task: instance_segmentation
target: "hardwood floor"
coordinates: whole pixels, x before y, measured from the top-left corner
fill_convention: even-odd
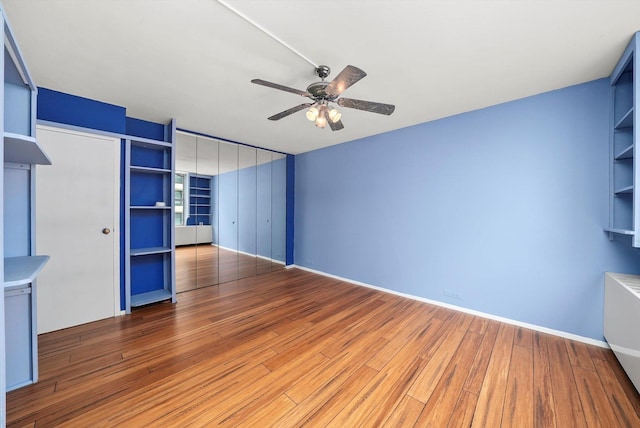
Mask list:
[[[239,426],[295,426],[376,427],[380,426],[569,427],[640,427],[640,397],[610,351],[357,286],[297,270],[282,270],[180,294],[178,304],[161,303],[135,310],[133,314],[40,335],[40,382],[7,394],[8,426],[132,427]]]

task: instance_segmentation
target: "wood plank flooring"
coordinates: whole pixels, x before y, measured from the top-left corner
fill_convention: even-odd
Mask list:
[[[640,427],[640,398],[611,351],[442,308],[293,269],[280,271],[182,293],[177,304],[163,303],[135,310],[133,314],[40,335],[40,382],[7,394],[8,426],[131,427],[202,427],[206,426],[313,427],[430,427]]]

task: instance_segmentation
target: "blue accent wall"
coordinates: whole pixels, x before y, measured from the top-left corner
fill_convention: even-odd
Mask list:
[[[126,117],[126,134],[131,136],[140,137],[161,141],[165,141],[165,125],[157,123],[129,117]]]
[[[37,119],[76,126],[122,134],[126,134],[126,108],[97,101],[44,88],[38,88],[37,111]]]
[[[295,233],[295,209],[295,157],[292,155],[287,155],[286,158],[286,229],[286,258],[285,265],[291,265],[295,263],[294,239]]]
[[[602,228],[608,224],[608,142],[609,92],[607,78],[307,153],[296,156],[295,195],[295,264],[401,292],[603,341],[603,279],[605,270],[640,274],[640,254],[624,239],[610,241]]]

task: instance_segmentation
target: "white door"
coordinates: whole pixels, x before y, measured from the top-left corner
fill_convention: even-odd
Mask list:
[[[38,333],[43,333],[114,316],[120,313],[119,260],[119,192],[120,139],[44,126],[38,126],[36,138],[50,158],[53,165],[36,167],[36,249],[38,254],[48,255],[52,258],[37,279],[37,301]]]

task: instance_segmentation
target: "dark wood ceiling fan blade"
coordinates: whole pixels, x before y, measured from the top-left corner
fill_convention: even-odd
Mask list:
[[[294,107],[276,114],[268,118],[270,120],[275,121],[283,118],[287,116],[292,114],[309,107],[313,105],[315,103],[304,103]]]
[[[356,109],[375,113],[387,115],[391,115],[395,109],[394,105],[387,104],[360,100],[347,98],[340,98],[335,102],[339,105],[343,107]]]
[[[329,84],[325,89],[325,92],[332,97],[337,97],[348,88],[366,76],[366,72],[352,65],[347,65]]]
[[[338,121],[334,123],[331,119],[327,119],[327,121],[332,131],[336,131],[340,130],[344,128],[344,126],[341,120]]]
[[[254,79],[250,81],[252,83],[272,88],[288,92],[307,97],[310,95],[308,92],[289,87],[275,83],[270,82],[260,79]]]

